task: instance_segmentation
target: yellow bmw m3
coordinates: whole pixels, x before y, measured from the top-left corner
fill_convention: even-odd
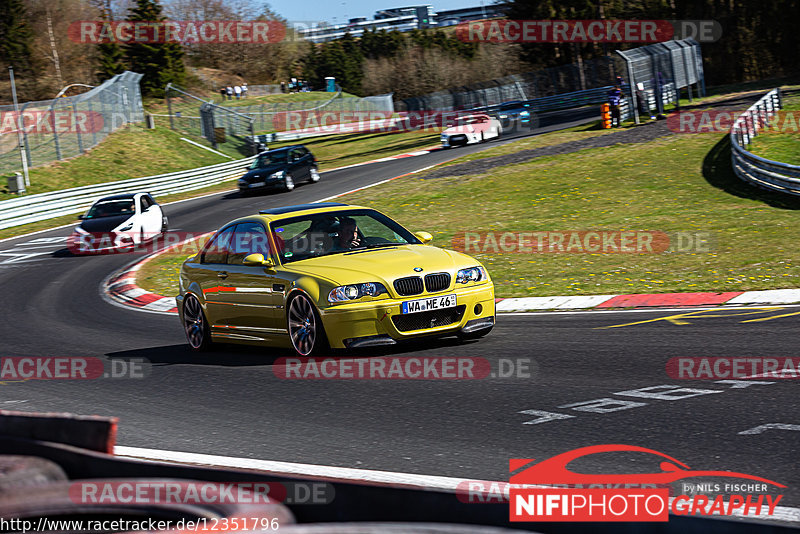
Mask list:
[[[301,356],[309,356],[331,348],[338,349],[394,344],[400,341],[427,336],[456,335],[463,339],[482,337],[494,327],[495,308],[493,284],[483,265],[468,255],[427,245],[433,237],[425,232],[412,233],[385,215],[373,209],[337,203],[317,203],[270,209],[230,222],[217,231],[200,252],[182,264],[177,308],[190,346],[195,350],[205,350],[214,342],[230,342],[292,348]]]

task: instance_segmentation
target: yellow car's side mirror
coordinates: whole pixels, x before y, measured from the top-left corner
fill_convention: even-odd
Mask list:
[[[262,266],[271,269],[275,266],[275,264],[272,258],[265,258],[263,254],[258,253],[254,253],[244,257],[243,264],[247,266]]]
[[[423,244],[426,244],[432,241],[433,237],[430,233],[422,231],[414,232],[414,236],[418,238]]]

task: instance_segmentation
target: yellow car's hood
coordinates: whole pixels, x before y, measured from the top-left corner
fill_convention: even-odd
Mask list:
[[[481,265],[478,261],[464,254],[426,245],[398,245],[400,246],[335,254],[304,260],[286,265],[287,270],[330,280],[337,285],[353,284],[367,282],[377,282],[390,283],[396,278],[440,272],[449,272],[454,276],[458,269]],[[415,272],[413,268],[422,268],[421,272]]]

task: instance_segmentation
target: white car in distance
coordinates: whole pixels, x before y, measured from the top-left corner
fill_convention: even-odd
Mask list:
[[[499,138],[502,133],[502,126],[500,121],[486,114],[478,113],[459,117],[455,119],[454,124],[442,132],[441,136],[441,140],[443,148],[448,148],[483,142],[487,141],[493,138]]]

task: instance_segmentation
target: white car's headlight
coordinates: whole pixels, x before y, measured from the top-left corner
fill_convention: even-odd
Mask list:
[[[374,297],[382,294],[386,294],[387,290],[383,284],[376,282],[368,282],[368,283],[340,286],[331,290],[328,296],[328,301],[331,303],[351,301],[366,296],[370,296]]]
[[[131,222],[126,225],[118,230],[118,231],[123,232],[131,230],[133,227],[133,222]]]
[[[501,114],[500,113],[499,118],[503,119],[508,118],[508,115],[505,114]]]
[[[459,270],[456,277],[456,283],[465,284],[469,282],[475,282],[482,281],[487,279],[487,275],[483,267],[477,266],[473,267]]]

